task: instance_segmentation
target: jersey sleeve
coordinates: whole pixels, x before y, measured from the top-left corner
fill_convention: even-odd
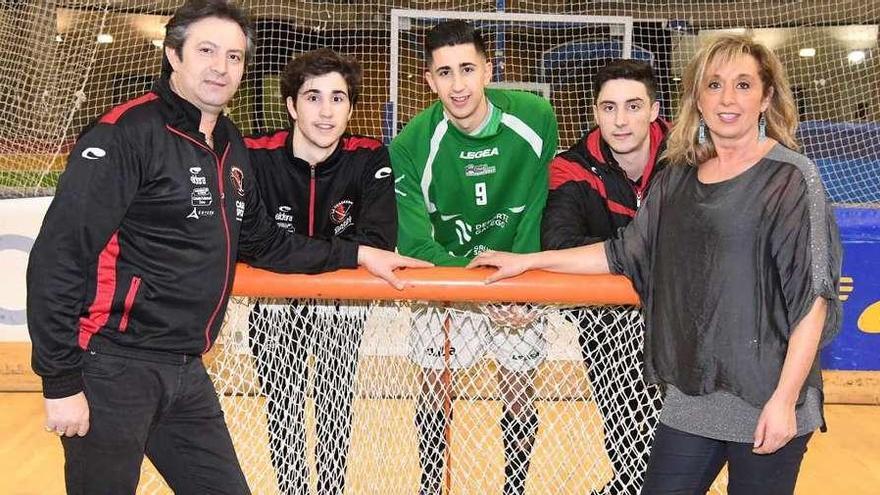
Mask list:
[[[30,255],[27,271],[27,319],[32,347],[32,368],[43,380],[43,393],[46,398],[61,398],[73,395],[83,390],[81,367],[82,350],[78,343],[79,320],[87,299],[87,278],[95,271],[102,252],[113,254],[118,229],[140,186],[144,165],[121,127],[99,123],[80,137],[71,153]]]
[[[360,244],[386,250],[394,250],[397,240],[397,218],[394,175],[391,168],[388,149],[382,146],[370,154],[369,161],[363,172],[361,179],[362,193],[362,207],[360,216],[357,220],[354,239]]]
[[[601,198],[591,189],[576,181],[568,181],[556,188],[549,191],[546,206],[543,214],[541,226],[542,236],[542,249],[548,250],[555,249],[563,249],[592,244],[603,240],[607,237],[595,230],[591,224],[591,215],[606,215]],[[554,170],[551,164],[551,177]]]
[[[410,154],[398,139],[391,143],[390,152],[391,161],[395,176],[398,218],[398,250],[401,254],[431,262],[439,266],[465,266],[469,260],[449,254],[433,237],[433,226],[423,200],[419,181],[421,176]]]
[[[804,172],[814,175],[813,189],[809,187],[802,174],[794,170],[791,177],[778,192],[778,200],[773,206],[769,234],[771,253],[780,282],[789,324],[790,333],[810,310],[815,300],[820,297],[827,300],[827,315],[819,346],[829,343],[840,329],[841,316],[841,305],[838,294],[841,265],[841,246],[838,231],[832,210],[826,199],[814,164]]]
[[[512,251],[518,253],[538,252],[541,248],[541,221],[548,194],[549,180],[549,165],[556,153],[558,142],[558,126],[555,115],[549,103],[541,99],[541,103],[546,105],[544,122],[540,129],[542,144],[540,156],[536,157],[537,162],[532,172],[527,176],[520,179],[531,181],[526,204],[526,211],[518,226],[516,235],[513,242]]]

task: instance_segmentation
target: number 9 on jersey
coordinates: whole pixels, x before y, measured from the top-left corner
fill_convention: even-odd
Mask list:
[[[476,205],[482,206],[487,205],[487,191],[485,182],[479,182],[475,184],[475,197]]]

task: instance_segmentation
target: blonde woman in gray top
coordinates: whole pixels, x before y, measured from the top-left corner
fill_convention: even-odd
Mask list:
[[[489,282],[534,269],[573,273],[619,273],[631,278],[643,305],[646,323],[644,375],[649,382],[665,384],[667,395],[654,441],[642,494],[704,494],[726,462],[729,466],[729,495],[792,494],[802,459],[812,432],[824,426],[818,350],[838,332],[842,313],[837,294],[841,253],[837,229],[814,163],[795,151],[796,109],[782,65],[771,51],[746,36],[725,35],[709,41],[689,64],[683,78],[684,93],[666,153],[670,166],[660,174],[641,209],[620,238],[574,249],[519,255],[489,251],[476,258],[470,266],[496,266]]]

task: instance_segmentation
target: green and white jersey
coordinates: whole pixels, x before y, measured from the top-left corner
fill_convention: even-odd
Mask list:
[[[549,101],[527,92],[486,89],[491,111],[488,123],[475,135],[464,134],[445,115],[441,102],[437,101],[410,121],[389,147],[397,184],[398,230],[398,249],[401,254],[426,260],[440,266],[462,266],[486,248],[523,253],[540,251],[540,222],[548,191],[548,164],[555,154],[558,138],[556,118]]]

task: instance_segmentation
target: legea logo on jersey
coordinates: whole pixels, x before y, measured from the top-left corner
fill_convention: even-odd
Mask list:
[[[497,147],[493,147],[493,148],[476,151],[460,151],[459,158],[467,160],[479,159],[493,156],[497,156],[500,154]]]

